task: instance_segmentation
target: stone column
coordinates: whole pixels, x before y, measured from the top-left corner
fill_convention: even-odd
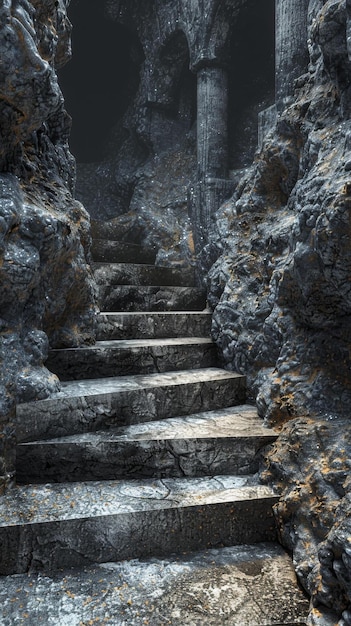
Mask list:
[[[282,110],[293,94],[293,85],[296,78],[307,71],[309,56],[307,42],[307,28],[308,8],[309,0],[276,0],[276,102],[278,111]]]
[[[189,190],[189,208],[193,226],[195,247],[198,256],[208,240],[208,232],[212,216],[233,191],[234,186],[232,181],[228,180],[228,72],[223,66],[213,64],[213,59],[207,63],[202,59],[200,66],[192,69],[197,72],[197,158],[198,162],[197,181]]]
[[[201,67],[197,72],[197,142],[198,170],[198,180],[203,181],[209,178],[227,178],[228,174],[228,75],[227,70],[221,67]]]

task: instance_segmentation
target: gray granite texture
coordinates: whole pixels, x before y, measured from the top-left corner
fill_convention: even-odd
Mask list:
[[[19,482],[34,483],[111,479],[128,476],[132,478],[155,477],[159,478],[172,477],[255,474],[263,448],[276,439],[277,435],[273,430],[265,428],[254,407],[240,406],[179,418],[172,418],[105,431],[93,432],[55,439],[20,444],[17,449],[16,475]]]
[[[229,366],[248,375],[250,393],[257,401],[260,413],[271,423],[279,424],[295,415],[331,413],[348,415],[351,395],[349,346],[351,302],[348,279],[351,261],[349,240],[350,172],[350,120],[349,81],[351,67],[348,61],[346,31],[348,17],[344,2],[297,2],[295,11],[308,10],[308,33],[311,57],[307,72],[298,79],[293,97],[278,117],[276,125],[267,136],[252,165],[241,180],[232,198],[218,211],[207,252],[207,261],[218,257],[209,272],[209,303],[214,308],[213,335]]]
[[[136,244],[118,240],[118,237],[112,240],[94,237],[91,250],[94,260],[98,262],[107,263],[119,262],[122,263],[145,264],[154,264],[156,256],[156,250],[152,247],[147,247]],[[123,234],[119,233],[120,239]]]
[[[121,339],[149,337],[159,338],[164,337],[210,336],[212,318],[211,311],[189,311],[183,312],[179,311],[167,312],[122,312],[118,313],[108,312],[102,313],[98,316],[97,327],[97,339],[101,340],[116,339]]]
[[[276,541],[276,531],[271,507],[278,499],[271,488],[253,484],[245,477],[218,477],[209,478],[146,480],[89,482],[20,486],[8,491],[0,501],[1,518],[0,533],[2,549],[0,557],[0,574],[24,573],[30,571],[45,571],[134,558],[168,555],[179,552],[179,546],[185,551],[190,551],[264,541]]]
[[[59,387],[58,379],[43,366],[49,346],[70,346],[94,341],[94,325],[95,311],[93,278],[88,264],[90,239],[88,215],[80,203],[72,197],[74,177],[74,160],[67,147],[70,125],[54,69],[70,59],[70,24],[66,15],[66,3],[62,0],[56,2],[17,0],[0,2],[0,47],[2,60],[0,74],[0,363],[1,370],[0,385],[0,487],[10,481],[13,474],[13,422],[15,401],[27,401],[48,396]]]
[[[294,582],[294,573],[289,559],[282,549],[275,544],[266,543],[257,545],[225,548],[171,558],[130,561],[83,568],[78,572],[73,571],[57,572],[44,575],[17,575],[2,580],[0,587],[0,601],[2,616],[2,626],[12,626],[17,623],[32,626],[77,626],[93,624],[104,624],[108,626],[205,626],[218,626],[225,623],[235,626],[302,626],[308,613],[308,603]]]
[[[311,597],[312,607],[309,624],[318,626],[345,625],[350,623],[350,481],[351,459],[351,431],[349,420],[332,416],[318,419],[300,418],[291,421],[283,429],[266,462],[266,470],[263,477],[275,485],[282,495],[280,502],[274,507],[281,540],[292,551],[296,571],[300,581]]]
[[[245,401],[246,390],[245,377],[215,368],[159,374],[139,375],[94,380],[70,381],[62,384],[62,390],[48,399],[31,403],[20,404],[17,408],[17,427],[16,432],[18,441],[31,441],[112,428],[137,423],[190,414],[203,410],[210,410],[239,404]]]
[[[207,305],[206,300],[206,294],[202,288],[190,287],[162,286],[115,285],[106,285],[98,285],[99,300],[102,311],[165,311],[196,310],[201,311],[205,309]]]
[[[147,285],[153,285],[184,286],[189,287],[194,286],[195,281],[194,271],[183,268],[181,270],[170,267],[165,267],[143,264],[136,264],[135,258],[132,263],[95,263],[93,267],[95,280],[99,284],[109,283],[110,284]]]
[[[61,381],[95,378],[103,378],[136,374],[150,374],[156,372],[163,372],[212,367],[218,365],[217,352],[215,345],[210,338],[185,337],[187,338],[180,338],[114,340],[98,342],[93,346],[50,351],[48,359],[46,363],[47,367],[59,377]]]

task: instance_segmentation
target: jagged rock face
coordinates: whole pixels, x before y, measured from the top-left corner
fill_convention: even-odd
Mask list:
[[[313,598],[309,624],[324,626],[351,624],[349,471],[351,454],[349,415],[350,393],[350,273],[351,269],[350,242],[350,186],[351,154],[350,89],[351,67],[348,54],[346,33],[349,28],[350,2],[312,0],[308,4],[308,30],[310,61],[308,72],[297,80],[294,97],[278,116],[276,125],[265,139],[263,147],[239,184],[234,195],[217,214],[204,262],[215,260],[209,274],[210,302],[214,309],[213,333],[229,367],[247,373],[252,396],[266,422],[280,427],[286,422],[279,438],[268,456],[264,478],[274,482],[283,494],[276,513],[283,543],[292,550],[299,579]]]
[[[69,119],[64,108],[63,96],[58,85],[55,69],[70,58],[70,24],[67,18],[65,2],[14,0],[3,0],[0,4],[0,47],[2,61],[0,75],[0,277],[1,290],[0,321],[1,344],[0,351],[1,380],[0,385],[0,422],[1,438],[0,461],[0,487],[11,480],[13,473],[15,403],[45,397],[58,388],[59,380],[44,367],[48,347],[70,346],[94,341],[94,285],[88,264],[90,239],[88,216],[83,206],[71,196],[74,179],[74,160],[68,149]]]
[[[248,372],[253,396],[257,398],[261,413],[271,423],[279,423],[301,413],[342,413],[347,411],[347,401],[350,397],[349,316],[351,304],[348,278],[351,265],[349,240],[350,226],[350,133],[348,84],[350,69],[346,48],[346,14],[343,2],[310,3],[311,64],[309,73],[299,79],[294,103],[279,116],[277,124],[231,199],[218,213],[208,253],[213,258],[222,253],[211,269],[209,277],[210,300],[214,310],[214,333],[228,363],[235,369]]]
[[[282,494],[281,500],[275,509],[281,540],[293,553],[295,568],[301,582],[313,599],[309,625],[331,626],[337,624],[348,625],[351,621],[350,555],[350,483],[351,453],[351,434],[348,420],[342,418],[328,419],[297,418],[284,427],[277,442],[272,449],[263,478],[276,485]]]

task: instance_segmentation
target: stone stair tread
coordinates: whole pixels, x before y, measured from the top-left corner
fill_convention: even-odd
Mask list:
[[[155,372],[177,371],[187,369],[195,369],[217,365],[217,349],[211,338],[181,337],[180,338],[114,339],[98,341],[94,345],[52,350],[49,353],[46,363],[46,367],[63,381],[87,379],[94,377],[98,379],[116,375],[147,374]]]
[[[117,285],[107,285],[103,284],[98,286],[99,294],[100,307],[102,311],[151,311],[198,310],[200,311],[206,309],[206,295],[203,289],[196,287],[190,287],[167,285],[135,285],[131,284]]]
[[[272,507],[280,499],[270,487],[255,484],[254,477],[217,476],[210,477],[125,480],[127,479],[17,486],[5,493],[0,503],[0,576],[31,571],[46,571],[133,558],[169,555],[180,551],[191,551],[224,546],[277,540]]]
[[[156,250],[146,249],[139,245],[121,241],[119,240],[97,239],[93,239],[91,251],[94,260],[98,262],[136,263],[141,264],[153,264],[156,258]]]
[[[209,337],[211,331],[212,315],[210,311],[206,310],[204,311],[191,311],[187,312],[181,311],[163,311],[138,312],[134,311],[128,312],[109,312],[99,313],[97,317],[97,340],[140,338],[149,338],[191,337],[194,336]]]
[[[128,312],[122,311],[106,311],[98,314],[104,316],[126,316],[136,317],[153,316],[170,316],[168,317],[177,316],[194,316],[203,315],[212,318],[212,313],[209,309],[205,309],[202,311],[196,310],[182,311],[184,310],[174,311],[149,311],[145,312],[141,311],[132,311]]]
[[[160,559],[122,561],[43,575],[15,575],[1,580],[0,595],[4,626],[11,626],[23,617],[23,623],[68,625],[67,616],[70,624],[95,624],[139,626],[144,623],[153,626],[218,626],[225,623],[235,626],[296,626],[305,624],[309,610],[308,603],[297,583],[291,560],[282,547],[274,543],[260,543],[253,545],[235,546]]]
[[[178,346],[197,345],[201,344],[206,345],[213,345],[213,341],[209,338],[199,337],[178,337],[176,338],[162,338],[133,339],[111,340],[106,340],[98,341],[93,345],[69,348],[50,350],[52,354],[65,352],[66,353],[74,352],[87,353],[105,349],[107,348],[124,349],[165,346]]]
[[[206,412],[188,417],[173,418],[104,431],[100,431],[24,443],[17,446],[17,475],[20,483],[56,482],[126,478],[154,478],[208,476],[220,474],[248,475],[258,471],[260,449],[276,440],[277,434],[272,430],[264,427],[254,407],[242,406],[218,411]]]
[[[98,284],[108,283],[113,284],[156,285],[165,285],[184,286],[193,287],[195,281],[194,270],[183,268],[180,269],[158,265],[129,263],[112,263],[94,262],[93,267],[95,279]]]
[[[99,431],[45,440],[46,444],[54,443],[58,445],[70,442],[85,443],[93,443],[117,441],[125,441],[178,440],[235,438],[255,439],[266,440],[267,443],[273,441],[277,438],[277,433],[272,429],[264,426],[263,421],[257,415],[257,409],[249,405],[242,405],[180,417],[170,418],[162,420],[126,426],[107,431]],[[24,446],[41,443],[35,440],[32,444],[25,443],[20,445]]]
[[[85,519],[137,512],[185,507],[202,506],[224,502],[236,502],[260,499],[269,499],[273,503],[278,501],[278,496],[271,488],[263,485],[249,484],[253,477],[223,476],[190,478],[170,478],[159,480],[154,479],[98,481],[67,483],[57,483],[41,485],[18,485],[4,494],[0,500],[0,528],[20,525],[45,523],[71,519]]]
[[[153,374],[123,376],[63,382],[61,390],[48,398],[17,405],[17,438],[18,442],[49,438],[149,421],[189,414],[203,410],[210,410],[244,403],[246,391],[246,381],[245,376],[213,367],[193,370],[185,370]]]
[[[181,385],[189,382],[206,381],[226,379],[243,379],[244,377],[240,374],[213,367],[214,368],[203,368],[199,370],[188,370],[176,372],[169,372],[143,375],[123,376],[98,379],[87,379],[79,381],[67,381],[62,383],[62,390],[52,395],[48,400],[49,401],[62,398],[101,395],[120,391],[144,388],[160,387],[164,385]]]

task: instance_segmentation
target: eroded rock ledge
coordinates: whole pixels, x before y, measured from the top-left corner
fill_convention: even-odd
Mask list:
[[[350,479],[351,459],[351,432],[348,419],[328,418],[322,419],[296,418],[284,427],[276,444],[274,444],[262,477],[278,488],[282,495],[280,502],[275,507],[281,541],[293,553],[295,568],[300,580],[312,599],[312,608],[309,624],[325,626],[350,624],[351,612],[350,560],[351,556],[350,541],[351,530],[350,509],[351,487]]]
[[[0,328],[1,337],[0,356],[1,375],[0,388],[0,429],[2,433],[0,448],[0,488],[13,479],[14,411],[15,403],[45,397],[58,389],[59,381],[44,366],[49,344],[53,347],[73,346],[94,341],[94,286],[89,265],[89,217],[81,204],[72,198],[75,171],[74,160],[68,149],[70,121],[65,111],[63,97],[58,84],[55,70],[70,58],[70,25],[66,13],[66,1],[4,0],[0,5],[0,46],[2,57],[0,69],[0,281],[1,285]]]

